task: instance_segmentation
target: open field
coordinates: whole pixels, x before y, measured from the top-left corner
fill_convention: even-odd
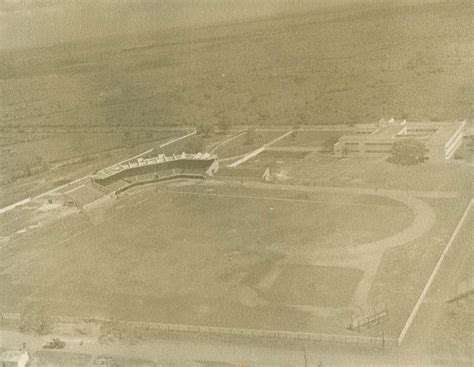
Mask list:
[[[146,142],[153,142],[155,143],[168,140],[186,134],[182,131],[152,131],[133,133],[107,131],[105,132],[83,132],[64,134],[33,142],[21,143],[10,146],[11,155],[27,157],[37,157],[42,160],[48,162],[56,162],[85,156],[128,146],[134,146]],[[8,154],[1,159],[8,160],[13,160]]]
[[[256,129],[251,138],[248,137],[247,133],[243,133],[243,134],[228,142],[223,144],[217,148],[214,152],[214,154],[217,154],[220,159],[224,159],[241,155],[251,152],[261,147],[265,144],[269,143],[275,139],[285,134],[287,132],[284,130],[262,130]]]
[[[144,143],[157,144],[185,134],[182,130],[142,131],[135,132],[93,131],[87,132],[79,131],[52,135],[41,139],[8,145],[3,148],[0,160],[0,184],[12,182],[18,178],[39,173],[60,165],[82,162],[93,159],[99,154],[109,153],[110,151],[140,145]]]
[[[110,199],[102,205],[80,214],[71,209],[59,207],[37,207],[33,204],[2,215],[2,273],[0,287],[3,294],[1,308],[7,311],[25,311],[33,307],[45,306],[53,314],[133,320],[250,328],[275,329],[344,334],[351,315],[361,307],[368,311],[381,300],[389,304],[393,316],[385,331],[392,336],[397,335],[436,257],[457,220],[463,200],[456,200],[455,206],[446,206],[444,201],[434,200],[429,204],[397,194],[362,194],[350,189],[333,192],[322,189],[258,184],[247,185],[210,180],[201,184],[185,181],[134,189],[118,200]],[[398,275],[404,272],[407,259],[418,264],[418,269],[407,282],[401,282]],[[410,248],[408,257],[394,261],[394,254],[404,247]],[[434,219],[444,224],[432,228]]]
[[[40,49],[0,50],[0,80],[1,102],[0,125],[5,126],[151,126],[177,124],[192,125],[226,119],[232,124],[310,125],[377,121],[380,117],[392,115],[412,119],[445,119],[468,118],[472,117],[473,85],[471,69],[473,58],[471,44],[473,9],[464,1],[452,1],[431,4],[404,6],[376,5],[307,11],[301,14],[226,25],[156,32],[132,37],[95,42],[89,41],[59,45]]]

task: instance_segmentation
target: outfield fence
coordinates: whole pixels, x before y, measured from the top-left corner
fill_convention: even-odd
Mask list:
[[[300,332],[251,329],[193,325],[146,322],[122,321],[118,320],[98,319],[87,319],[72,317],[57,316],[52,318],[58,323],[75,324],[79,322],[100,323],[139,329],[157,331],[167,333],[189,333],[206,335],[243,337],[254,338],[278,339],[298,341],[333,343],[382,348],[386,346],[397,346],[397,338],[387,338],[382,335],[379,337],[356,335],[346,335]]]

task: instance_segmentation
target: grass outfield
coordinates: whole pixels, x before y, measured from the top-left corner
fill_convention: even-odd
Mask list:
[[[363,271],[343,264],[339,267],[317,267],[296,258],[335,248],[350,253],[353,245],[383,238],[400,231],[411,223],[411,213],[403,204],[381,197],[256,190],[252,189],[203,186],[186,183],[169,185],[133,191],[108,206],[81,214],[74,214],[55,223],[18,234],[2,249],[1,308],[5,310],[23,310],[31,304],[46,305],[50,313],[127,319],[254,328],[301,330],[319,332],[343,332],[347,320],[336,313],[329,315],[306,312],[297,308],[301,306],[333,308],[343,310],[351,308],[351,296]],[[314,294],[304,294],[308,288],[315,290]]]

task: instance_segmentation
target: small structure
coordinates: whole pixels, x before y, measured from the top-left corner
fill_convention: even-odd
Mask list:
[[[393,144],[398,140],[407,139],[413,139],[421,142],[425,145],[426,151],[426,155],[425,159],[432,161],[444,161],[450,159],[456,150],[462,143],[466,121],[444,122],[408,122],[405,120],[397,120],[393,119],[388,120],[382,119],[376,124],[361,124],[355,125],[354,135],[343,135],[334,146],[334,152],[337,157],[355,156],[366,157],[388,157],[391,152]]]
[[[30,361],[30,357],[28,352],[24,350],[8,350],[0,353],[0,367],[26,367]]]
[[[267,167],[263,174],[262,178],[264,182],[270,182],[274,179],[273,178],[271,174],[270,169]]]

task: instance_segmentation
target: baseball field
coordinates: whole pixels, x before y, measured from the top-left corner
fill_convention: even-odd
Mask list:
[[[456,223],[458,214],[454,207],[440,205],[447,200],[422,200],[393,191],[362,191],[356,188],[328,188],[278,184],[248,183],[207,180],[202,182],[178,181],[133,189],[117,199],[109,198],[101,205],[81,213],[74,209],[42,203],[32,203],[2,215],[2,265],[0,283],[2,311],[26,312],[30,309],[40,307],[51,315],[98,317],[127,320],[327,333],[352,333],[346,329],[352,314],[361,309],[369,313],[378,303],[390,301],[395,313],[387,325],[394,335],[399,331],[443,243]],[[408,249],[409,261],[418,261],[420,268],[407,280],[405,275],[410,273],[407,262],[401,258],[400,248]],[[389,291],[402,292],[410,285],[410,291],[402,301]],[[445,217],[451,219],[442,230],[434,224]],[[430,257],[419,252],[431,248]],[[400,268],[391,260],[399,258]]]

